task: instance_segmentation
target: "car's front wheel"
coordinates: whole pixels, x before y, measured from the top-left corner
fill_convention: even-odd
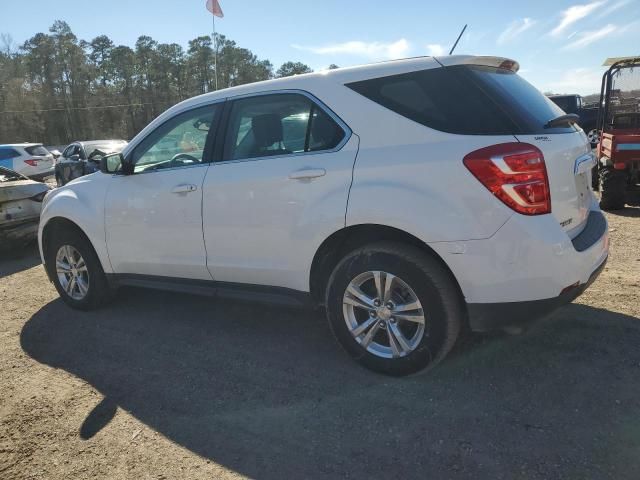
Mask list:
[[[87,239],[77,231],[60,231],[55,234],[48,245],[46,263],[52,274],[53,282],[61,298],[71,307],[82,310],[87,310],[95,308],[106,302],[111,296],[106,278],[98,257]]]
[[[339,342],[354,359],[368,368],[381,373],[398,376],[412,374],[434,365],[444,358],[456,341],[464,316],[459,290],[450,273],[434,258],[412,246],[390,243],[381,243],[364,247],[349,254],[337,265],[330,279],[326,297],[327,313],[331,328]]]

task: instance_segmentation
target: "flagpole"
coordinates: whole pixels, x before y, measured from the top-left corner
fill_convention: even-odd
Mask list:
[[[218,90],[218,81],[217,60],[217,38],[215,24],[215,15],[212,15],[213,21],[213,29],[214,51],[214,57],[215,89]]]

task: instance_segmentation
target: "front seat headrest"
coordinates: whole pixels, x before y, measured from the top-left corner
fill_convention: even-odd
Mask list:
[[[264,114],[253,117],[252,122],[252,128],[256,144],[257,147],[262,148],[268,147],[283,140],[283,128],[281,118],[276,114]]]

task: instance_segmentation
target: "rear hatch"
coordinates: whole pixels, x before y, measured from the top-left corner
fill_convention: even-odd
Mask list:
[[[54,157],[44,146],[40,145],[35,145],[26,147],[25,150],[30,157],[30,158],[25,160],[25,163],[33,167],[37,168],[39,172],[43,172],[49,170],[53,167],[53,163]]]
[[[596,163],[583,130],[571,123],[562,123],[556,126],[550,126],[549,122],[565,114],[561,109],[510,68],[497,68],[493,66],[467,65],[463,67],[447,67],[465,69],[462,73],[482,89],[485,94],[499,107],[515,138],[520,142],[534,145],[543,153],[549,182],[551,202],[551,213],[571,238],[577,236],[586,224],[592,199],[590,188],[590,170]],[[515,62],[507,63],[507,67],[512,67]]]
[[[403,73],[346,83],[349,88],[404,117],[437,131],[456,135],[447,139],[452,143],[445,148],[458,156],[463,149],[469,148],[460,159],[481,183],[512,210],[524,215],[553,215],[558,223],[571,238],[579,234],[586,223],[592,198],[589,172],[594,163],[585,133],[573,123],[554,121],[566,113],[516,73],[519,67],[517,62],[499,57],[450,56],[435,59],[440,67],[435,67],[432,62],[424,62],[425,67]]]

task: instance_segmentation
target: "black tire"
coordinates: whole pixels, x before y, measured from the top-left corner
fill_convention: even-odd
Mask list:
[[[616,170],[610,167],[602,167],[599,172],[601,197],[600,206],[603,210],[618,210],[625,208],[626,198],[627,174],[623,171]]]
[[[107,280],[100,262],[92,246],[86,236],[76,231],[66,231],[58,230],[49,241],[46,260],[47,269],[51,269],[50,273],[55,287],[63,301],[73,308],[80,310],[90,310],[98,308],[108,302],[112,296]],[[72,298],[62,286],[56,272],[56,254],[63,245],[68,245],[76,249],[85,261],[89,278],[87,294],[80,300]]]
[[[328,320],[333,333],[343,348],[360,364],[376,372],[394,376],[403,376],[416,373],[439,363],[453,347],[458,337],[465,315],[461,293],[450,273],[439,261],[415,247],[403,244],[383,242],[366,246],[347,254],[334,270],[330,278],[326,294],[326,307]],[[359,275],[370,271],[383,271],[394,275],[404,282],[412,289],[423,306],[425,317],[425,333],[413,351],[407,355],[397,358],[383,358],[368,351],[352,335],[347,325],[343,312],[343,300],[345,292],[351,281]]]
[[[593,191],[597,191],[596,192],[600,190],[600,183],[598,166],[596,165],[591,171],[591,179],[592,187]]]

